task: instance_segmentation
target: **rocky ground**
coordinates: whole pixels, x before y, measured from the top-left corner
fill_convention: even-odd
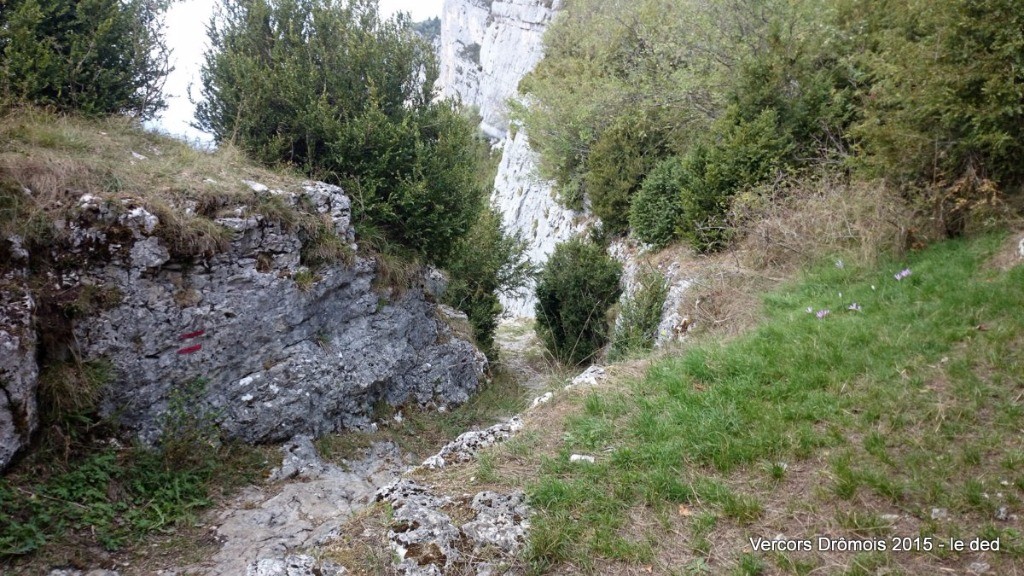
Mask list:
[[[49,576],[125,576],[157,573],[162,576],[324,576],[364,572],[366,566],[355,560],[350,567],[336,559],[349,556],[350,538],[362,512],[376,503],[390,511],[388,525],[378,526],[390,552],[384,572],[400,574],[514,574],[515,557],[525,543],[530,519],[523,491],[499,492],[488,490],[463,494],[432,486],[425,476],[439,470],[473,465],[481,451],[509,440],[523,428],[523,419],[517,416],[485,429],[467,431],[421,462],[390,440],[373,442],[356,456],[336,463],[323,458],[311,437],[298,435],[280,447],[282,460],[262,486],[250,486],[203,517],[200,523],[209,533],[205,539],[214,543],[201,559],[184,561],[185,553],[160,561],[135,562],[119,571],[54,569]],[[551,373],[530,322],[518,321],[505,323],[497,336],[506,368],[534,397],[531,409],[550,400]],[[591,370],[577,382],[592,381],[599,371]]]

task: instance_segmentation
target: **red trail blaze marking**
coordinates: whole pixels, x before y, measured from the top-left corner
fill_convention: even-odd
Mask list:
[[[178,350],[177,353],[183,355],[187,354],[191,354],[200,350],[201,350],[202,346],[200,343],[195,345],[184,348]]]
[[[179,340],[184,340],[193,338],[201,336],[205,334],[205,330],[199,330],[194,332],[189,333],[179,336]]]

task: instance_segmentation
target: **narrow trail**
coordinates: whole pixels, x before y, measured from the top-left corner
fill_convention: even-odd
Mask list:
[[[421,462],[391,441],[376,441],[362,451],[360,457],[337,464],[322,459],[311,438],[297,437],[281,446],[283,461],[262,485],[251,486],[204,515],[203,522],[218,545],[216,552],[201,561],[182,567],[167,567],[154,571],[161,576],[268,576],[300,574],[342,574],[336,566],[296,554],[320,548],[338,536],[339,531],[349,519],[372,503],[378,491],[401,478]],[[503,323],[496,334],[496,342],[501,351],[502,368],[513,374],[528,396],[535,396],[549,387],[551,372],[530,320],[517,319]],[[120,572],[120,576],[152,574],[155,567],[144,562]]]

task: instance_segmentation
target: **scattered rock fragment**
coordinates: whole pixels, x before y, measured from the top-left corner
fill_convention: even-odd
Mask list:
[[[330,560],[319,561],[309,555],[292,555],[280,558],[261,559],[250,564],[246,571],[246,576],[341,576],[348,573],[347,569]]]
[[[400,559],[397,569],[406,576],[421,576],[453,573],[464,568],[467,563],[486,554],[498,554],[512,559],[524,545],[529,524],[525,495],[521,490],[506,494],[488,491],[480,492],[473,497],[470,507],[475,517],[461,526],[457,525],[447,511],[458,507],[461,503],[434,494],[428,488],[408,479],[400,479],[378,491],[375,499],[392,505],[394,516],[387,536],[392,548]]]
[[[992,567],[990,565],[984,562],[974,562],[968,565],[968,572],[973,575],[980,575],[988,573]]]
[[[599,366],[592,366],[574,378],[569,385],[565,386],[566,391],[567,390],[582,386],[585,387],[596,386],[600,380],[604,379],[605,373],[604,368]]]
[[[535,398],[532,402],[530,408],[535,408],[536,406],[550,402],[554,396],[552,392],[547,392],[540,396]]]
[[[528,517],[529,513],[524,492],[516,491],[510,494],[503,494],[490,491],[485,491],[477,494],[473,499],[471,508],[478,513],[476,519],[462,525],[461,530],[475,543],[478,549],[483,545],[492,545],[508,553],[514,553],[526,539],[526,533],[529,527]]]

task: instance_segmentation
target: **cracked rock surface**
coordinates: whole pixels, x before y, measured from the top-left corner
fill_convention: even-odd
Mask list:
[[[349,462],[346,469],[320,459],[309,437],[299,436],[282,446],[284,457],[282,466],[274,471],[270,482],[285,481],[265,489],[249,488],[226,507],[219,517],[213,519],[216,536],[222,547],[209,561],[185,569],[183,573],[197,573],[209,576],[231,576],[241,574],[253,576],[303,576],[317,574],[329,575],[344,574],[338,566],[325,568],[321,562],[295,552],[316,547],[333,538],[337,530],[352,514],[371,502],[377,490],[408,467],[397,447],[390,443],[379,443],[369,448],[361,460]]]
[[[28,444],[31,435],[38,424],[38,413],[35,393],[38,375],[36,360],[36,337],[32,320],[35,303],[21,276],[16,274],[0,275],[0,471],[5,467],[19,450]]]
[[[445,279],[435,272],[425,271],[418,285],[404,291],[375,286],[377,261],[359,256],[312,270],[303,264],[304,241],[298,231],[246,208],[228,210],[215,221],[227,238],[221,250],[194,258],[178,257],[158,234],[161,220],[129,199],[108,201],[86,194],[76,199],[76,216],[60,224],[67,244],[52,249],[53,270],[45,277],[47,288],[74,300],[77,294],[105,294],[106,304],[63,328],[77,359],[110,363],[112,376],[105,386],[100,409],[149,443],[157,439],[175,397],[198,381],[205,383],[188,397],[188,411],[210,415],[227,437],[253,443],[282,442],[298,434],[315,436],[369,425],[374,404],[445,406],[464,403],[480,384],[487,360],[467,339],[449,328],[460,321],[435,303]],[[34,398],[37,382],[34,342],[54,334],[35,334],[39,330],[56,331],[50,322],[31,322],[33,305],[16,269],[1,281],[0,312],[0,470],[36,427]],[[355,242],[348,199],[339,187],[308,182],[295,192],[253,188],[255,194],[268,194],[322,216],[344,242]],[[0,241],[0,256],[17,263],[24,250],[16,238]]]
[[[518,415],[506,422],[497,424],[484,430],[477,430],[466,432],[460,435],[453,441],[445,445],[438,453],[424,461],[422,465],[429,469],[442,468],[449,464],[472,461],[480,450],[507,440],[524,427],[523,421]]]
[[[459,526],[448,511],[458,508],[460,504],[449,497],[436,495],[428,488],[408,479],[401,479],[379,490],[376,500],[389,503],[394,510],[388,536],[391,546],[400,559],[398,571],[408,576],[424,576],[450,573],[471,563],[479,572],[490,573],[497,568],[491,562],[477,563],[477,559],[482,557],[511,559],[524,545],[529,524],[525,496],[521,491],[505,494],[486,491],[475,494],[469,507],[475,514],[474,519]]]

